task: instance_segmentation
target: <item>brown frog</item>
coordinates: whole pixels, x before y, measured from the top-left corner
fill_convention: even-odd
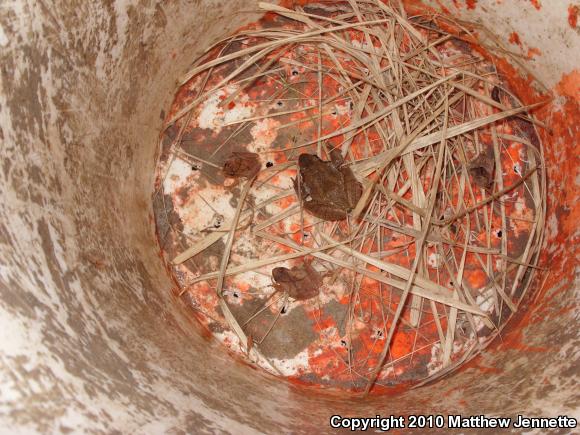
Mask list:
[[[468,170],[475,184],[483,188],[488,190],[492,187],[494,179],[494,170],[495,164],[494,160],[482,151],[479,155],[470,162],[468,166]]]
[[[261,168],[261,163],[258,154],[249,152],[235,151],[230,154],[230,155],[223,165],[223,170],[224,174],[230,177],[237,178],[244,177],[251,178],[259,172]]]
[[[330,153],[331,161],[324,161],[315,155],[306,153],[299,156],[298,163],[301,181],[300,186],[297,180],[293,180],[295,189],[302,201],[304,208],[313,215],[327,221],[336,221],[345,219],[348,212],[355,207],[362,194],[363,189],[362,184],[358,181],[349,167],[344,165],[344,161],[339,151],[334,150]]]
[[[319,290],[322,285],[322,277],[309,262],[305,262],[290,269],[283,267],[277,267],[272,270],[272,276],[275,282],[275,288],[279,291],[285,292],[292,298],[296,300],[306,300],[314,297],[319,294]]]

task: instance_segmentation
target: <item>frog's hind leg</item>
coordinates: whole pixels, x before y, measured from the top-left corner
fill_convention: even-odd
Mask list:
[[[346,211],[319,201],[311,200],[309,201],[304,201],[303,205],[306,210],[315,216],[327,221],[337,221],[346,219],[347,215]]]
[[[351,208],[355,208],[363,193],[363,186],[358,180],[352,171],[349,167],[345,167],[340,169],[343,176],[345,189],[345,193],[347,198],[347,201]]]

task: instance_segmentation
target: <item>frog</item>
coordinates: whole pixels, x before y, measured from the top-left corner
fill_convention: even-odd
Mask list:
[[[294,187],[297,194],[302,201],[303,206],[309,213],[326,221],[338,221],[346,219],[347,215],[357,204],[362,194],[363,186],[356,178],[350,167],[345,164],[341,154],[337,149],[330,152],[331,161],[324,161],[314,154],[302,153],[298,159],[300,181],[293,179]]]
[[[473,159],[468,165],[468,171],[476,185],[487,190],[490,190],[493,184],[494,178],[495,160],[484,151],[483,151]]]
[[[226,176],[234,178],[242,178],[240,177],[250,178],[254,177],[261,169],[261,163],[258,154],[250,152],[240,151],[233,151],[223,165],[223,171]]]
[[[291,268],[279,267],[272,269],[272,276],[276,290],[285,293],[294,300],[302,301],[310,299],[317,296],[323,283],[320,273],[312,266],[311,262],[304,261],[304,262]]]

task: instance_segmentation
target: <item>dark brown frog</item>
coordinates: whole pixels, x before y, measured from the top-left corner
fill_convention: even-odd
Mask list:
[[[489,189],[492,187],[494,179],[494,173],[495,163],[494,159],[482,151],[479,155],[470,162],[468,166],[468,171],[476,185],[485,189]]]
[[[244,177],[251,178],[259,172],[261,168],[261,163],[258,154],[249,152],[237,151],[232,153],[225,162],[223,166],[223,171],[226,176],[237,178]]]
[[[335,150],[331,152],[331,161],[324,161],[312,154],[301,154],[298,161],[301,183],[299,184],[297,180],[293,180],[295,189],[302,201],[303,207],[314,216],[330,221],[336,221],[345,219],[348,212],[355,207],[362,194],[362,184],[358,181],[349,167],[344,165],[344,161],[339,151]]]
[[[279,291],[285,292],[292,298],[296,300],[306,300],[317,296],[322,285],[322,277],[309,262],[305,262],[290,269],[283,267],[277,267],[272,270],[272,276],[275,282],[275,288]]]

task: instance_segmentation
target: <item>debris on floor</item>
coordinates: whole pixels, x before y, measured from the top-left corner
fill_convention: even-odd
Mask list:
[[[486,347],[517,310],[529,287],[543,235],[545,208],[545,180],[542,150],[534,128],[543,128],[532,116],[534,107],[522,106],[490,63],[460,37],[469,28],[436,15],[407,16],[396,2],[353,1],[313,4],[292,9],[264,3],[265,18],[216,43],[197,61],[181,83],[161,137],[156,183],[155,210],[160,247],[184,296],[199,319],[222,344],[267,371],[302,384],[362,392],[419,385],[451,371]],[[450,25],[462,29],[458,36],[448,33]]]

